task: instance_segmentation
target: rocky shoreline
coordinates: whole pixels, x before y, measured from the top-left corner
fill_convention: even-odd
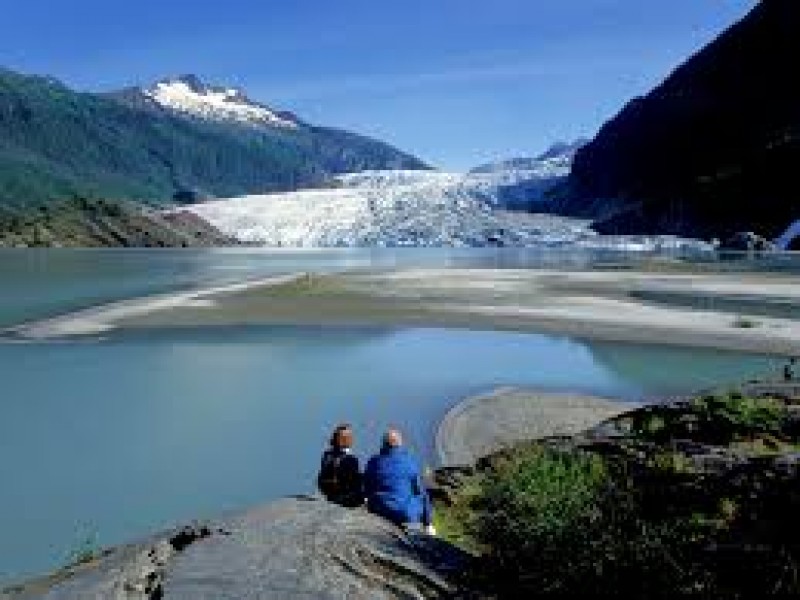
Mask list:
[[[242,513],[210,522],[189,524],[151,537],[143,541],[106,550],[78,564],[0,592],[0,600],[24,600],[36,598],[67,600],[91,597],[148,600],[162,598],[280,598],[301,595],[325,598],[451,597],[458,589],[458,573],[471,556],[442,540],[400,530],[362,510],[346,510],[314,497],[297,497],[274,501]],[[480,456],[526,439],[580,432],[635,405],[582,396],[538,393],[503,387],[492,394],[465,399],[448,412],[437,431],[436,444],[444,465],[471,463]],[[495,412],[493,423],[482,436],[476,436],[487,409]]]
[[[673,489],[676,506],[701,502],[705,507],[708,482],[723,501],[753,512],[747,519],[761,519],[764,510],[787,510],[786,502],[778,502],[769,491],[793,486],[800,471],[800,457],[794,441],[800,428],[800,384],[772,382],[744,384],[739,395],[699,397],[643,406],[597,397],[507,388],[465,399],[446,413],[437,432],[436,445],[442,464],[431,480],[431,494],[444,518],[475,518],[463,511],[463,494],[506,464],[518,460],[533,448],[574,456],[594,455],[624,467],[639,480],[646,500],[659,489]],[[482,570],[472,563],[486,559],[454,542],[453,532],[443,531],[441,539],[399,529],[363,510],[344,509],[312,496],[286,498],[206,523],[195,523],[150,537],[144,541],[105,550],[50,575],[0,591],[2,600],[108,598],[135,600],[218,598],[279,598],[305,596],[320,598],[415,598],[484,597],[468,574]],[[750,520],[742,524],[730,517],[731,531],[750,531]],[[707,437],[732,432],[735,444]],[[740,414],[746,421],[729,420],[728,414]],[[743,437],[735,432],[755,426]]]
[[[582,433],[521,441],[484,457],[471,466],[442,467],[436,474],[437,519],[444,537],[479,554],[482,566],[470,579],[470,588],[490,597],[586,595],[648,597],[684,596],[739,598],[766,594],[797,595],[800,552],[797,533],[798,485],[800,478],[800,386],[798,382],[751,382],[734,389],[649,404],[611,418]]]

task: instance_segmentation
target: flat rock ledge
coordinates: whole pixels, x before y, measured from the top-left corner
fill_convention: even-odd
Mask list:
[[[442,467],[473,466],[479,459],[523,442],[553,437],[577,435],[597,426],[607,420],[638,408],[640,404],[584,395],[543,392],[513,388],[501,388],[490,393],[469,398],[458,404],[446,414],[439,427],[436,437],[436,450]]]
[[[433,598],[454,597],[460,595],[455,576],[467,567],[469,557],[444,541],[417,533],[404,531],[362,509],[344,509],[315,497],[297,497],[280,500],[212,524],[190,526],[140,544],[113,549],[91,563],[66,569],[54,575],[0,592],[0,599],[44,598],[48,600],[97,599],[143,600],[172,599],[195,600],[305,598],[356,599]]]

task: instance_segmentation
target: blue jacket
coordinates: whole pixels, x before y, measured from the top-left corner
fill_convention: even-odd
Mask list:
[[[384,449],[369,460],[364,475],[364,486],[369,510],[399,525],[407,523],[421,523],[428,526],[431,521],[431,510],[430,501],[421,476],[421,470],[417,462],[404,447]]]

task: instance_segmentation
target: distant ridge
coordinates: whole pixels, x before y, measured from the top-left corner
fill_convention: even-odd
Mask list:
[[[558,142],[536,157],[518,157],[485,164],[472,169],[469,173],[476,176],[492,177],[498,186],[497,193],[497,203],[507,208],[532,212],[540,212],[549,209],[551,192],[564,183],[571,171],[575,155],[589,140],[579,139],[571,143]]]
[[[555,143],[544,152],[535,157],[517,157],[484,164],[470,170],[469,174],[492,174],[496,173],[521,172],[521,177],[529,174],[536,177],[561,177],[569,174],[573,160],[577,151],[587,143],[587,139],[579,139],[572,143],[560,142]]]

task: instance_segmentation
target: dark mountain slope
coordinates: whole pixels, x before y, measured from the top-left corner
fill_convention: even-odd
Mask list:
[[[795,173],[800,161],[800,71],[796,63],[800,54],[800,3],[795,0],[763,0],[746,17],[680,67],[647,97],[635,99],[600,130],[598,136],[577,154],[565,198],[559,203],[558,212],[597,218],[599,231],[618,233],[672,233],[703,237],[726,236],[738,230],[753,230],[775,237],[800,215],[800,180]]]

